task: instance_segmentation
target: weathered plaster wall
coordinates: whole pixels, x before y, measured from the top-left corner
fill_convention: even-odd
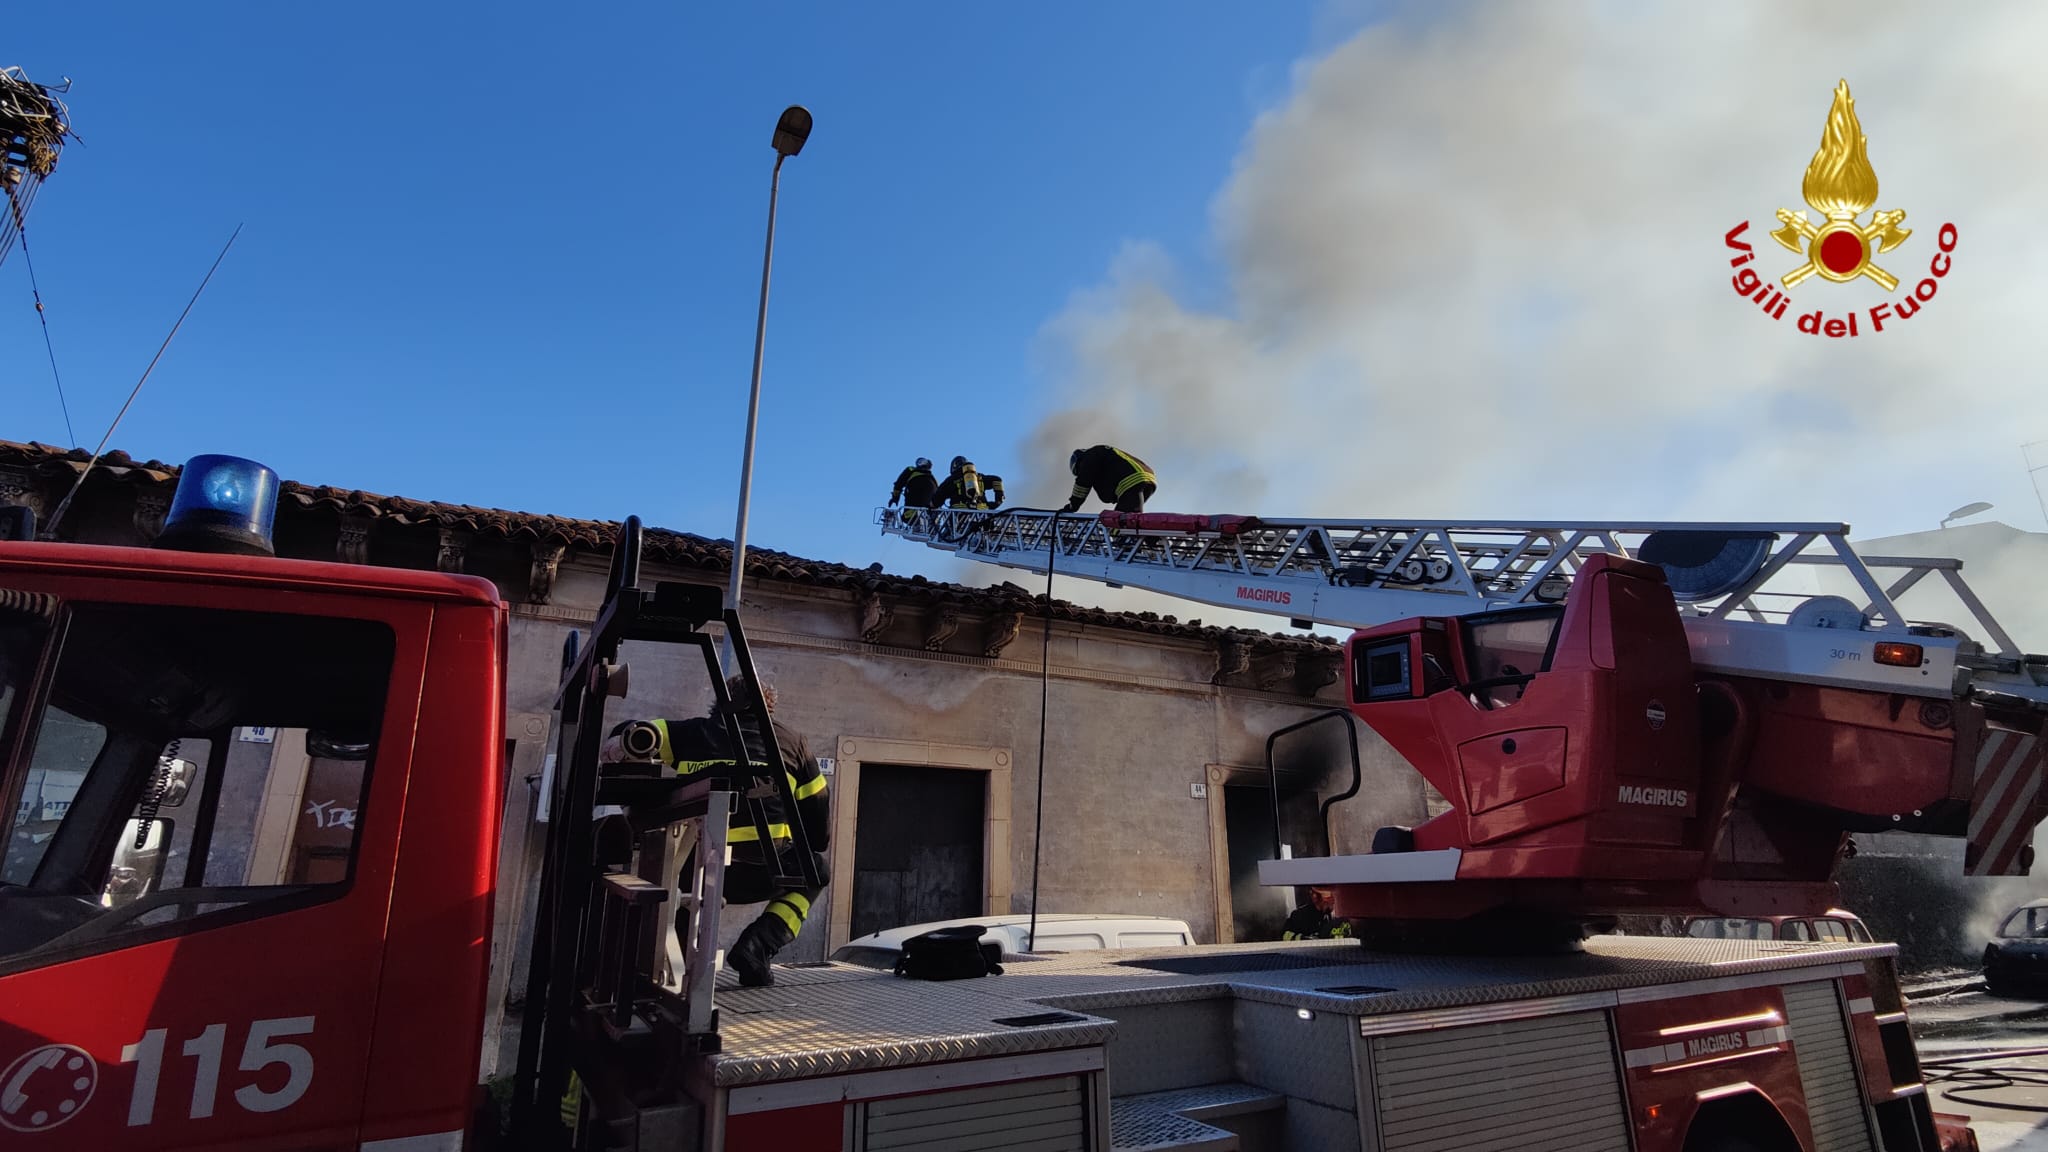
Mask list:
[[[1212,765],[1260,766],[1267,733],[1336,703],[1334,687],[1319,702],[1209,684],[1214,657],[1193,643],[1055,622],[1052,632],[1040,910],[1161,915],[1186,919],[1203,941],[1217,938],[1207,803],[1190,792]],[[1008,853],[1011,898],[995,912],[1029,912],[1039,741],[1039,621],[1026,622],[1016,642],[995,660],[865,644],[855,639],[859,616],[850,596],[753,586],[744,604],[758,667],[779,688],[779,717],[804,734],[818,756],[836,757],[842,743],[877,739],[997,750],[1008,755],[1011,791]],[[564,567],[552,606],[522,609],[512,625],[507,704],[511,713],[546,713],[553,698],[564,639],[597,604],[603,573]],[[701,714],[710,702],[707,678],[695,651],[667,645],[629,645],[630,694],[612,705],[607,719]],[[1349,823],[1368,828],[1422,818],[1420,779],[1371,733],[1361,732],[1365,780]],[[822,959],[833,906],[850,895],[849,875],[824,896],[787,960]],[[728,940],[751,917],[728,916]]]

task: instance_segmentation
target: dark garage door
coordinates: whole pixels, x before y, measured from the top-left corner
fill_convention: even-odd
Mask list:
[[[985,773],[978,771],[865,763],[860,770],[851,931],[854,937],[911,924],[979,915],[985,912],[983,868]]]

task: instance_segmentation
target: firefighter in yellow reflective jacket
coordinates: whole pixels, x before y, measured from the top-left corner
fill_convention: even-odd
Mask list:
[[[725,957],[746,987],[773,984],[772,958],[794,939],[822,889],[780,885],[745,808],[736,812],[728,833],[733,858],[724,875],[724,894],[727,904],[768,903],[763,912],[743,931]],[[765,726],[776,743],[796,804],[795,820],[801,823],[822,880],[829,883],[828,853],[830,829],[827,781],[801,735],[773,718],[776,696],[773,686],[761,685],[770,713]],[[735,764],[723,715],[683,720],[647,720],[659,739],[656,758],[686,776],[713,769],[731,769]],[[778,795],[763,801],[774,851],[785,876],[799,874],[801,866],[795,856],[790,814],[784,811]],[[744,681],[736,675],[729,683],[751,763],[766,764],[763,724],[741,703]],[[612,734],[618,737],[628,725],[620,725]]]
[[[939,484],[932,497],[932,508],[944,506],[954,509],[977,510],[990,510],[1000,507],[1004,496],[1001,476],[980,473],[972,462],[960,455],[952,459],[949,477]]]
[[[1107,445],[1098,445],[1076,450],[1070,455],[1070,467],[1076,481],[1069,499],[1062,512],[1077,511],[1091,492],[1120,512],[1142,512],[1146,502],[1156,491],[1156,475],[1142,460],[1120,449]]]
[[[1325,887],[1312,887],[1309,902],[1295,909],[1284,926],[1281,939],[1286,940],[1348,938],[1353,934],[1349,922],[1334,917],[1331,912],[1334,903],[1332,890]]]

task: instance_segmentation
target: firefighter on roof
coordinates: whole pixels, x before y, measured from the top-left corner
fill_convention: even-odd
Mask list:
[[[952,459],[949,478],[938,486],[933,496],[931,506],[935,508],[943,505],[954,509],[987,510],[999,507],[1004,497],[1001,476],[979,473],[974,464],[962,455]]]
[[[1349,923],[1332,916],[1333,891],[1325,887],[1311,887],[1309,902],[1297,908],[1285,923],[1281,936],[1282,940],[1349,938],[1352,934]]]
[[[911,466],[905,468],[896,479],[888,503],[892,507],[902,501],[906,509],[923,509],[933,505],[932,497],[938,485],[930,458],[918,457]]]
[[[772,958],[794,939],[822,889],[779,887],[752,822],[743,812],[736,813],[728,833],[733,858],[724,876],[724,898],[731,904],[767,903],[766,909],[744,930],[725,957],[746,987],[773,984]],[[761,687],[770,715],[766,723],[779,752],[798,808],[796,819],[801,822],[822,878],[828,883],[829,811],[826,782],[802,735],[773,718],[777,693],[765,682]],[[686,776],[709,769],[732,769],[735,765],[723,716],[715,710],[712,716],[680,721],[656,720],[642,722],[654,728],[659,743],[656,758]],[[785,875],[798,872],[788,814],[784,812],[778,795],[764,800],[771,837]],[[759,764],[767,762],[761,724],[743,701],[744,679],[735,675],[727,683],[747,744],[748,761]],[[616,741],[631,721],[613,730]]]
[[[1097,445],[1090,448],[1075,450],[1070,457],[1070,468],[1075,478],[1073,490],[1063,512],[1076,512],[1091,492],[1120,512],[1141,512],[1156,488],[1156,475],[1142,460],[1117,448],[1107,445]]]

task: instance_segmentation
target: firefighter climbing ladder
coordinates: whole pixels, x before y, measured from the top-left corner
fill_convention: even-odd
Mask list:
[[[1958,560],[1857,555],[1840,523],[1471,522],[1277,519],[1105,513],[1098,516],[1020,509],[992,512],[888,509],[878,514],[881,531],[981,562],[1043,574],[1050,558],[1060,574],[1153,591],[1203,603],[1285,616],[1298,622],[1360,628],[1416,616],[1450,616],[1561,602],[1586,558],[1602,552],[1661,563],[1672,577],[1697,665],[1714,671],[1946,697],[1965,687],[2037,708],[2048,707],[2048,659],[2024,655],[1964,581]],[[1935,573],[1973,617],[1974,628],[1914,624],[1897,601]],[[1925,660],[1911,668],[1878,661],[1873,647],[1885,640],[1919,645]],[[1861,604],[1798,585],[1796,568],[1860,591]]]
[[[514,1100],[515,1125],[531,1133],[574,1116],[585,1092],[620,1097],[648,1086],[633,1080],[634,1070],[659,1069],[677,1052],[716,1052],[720,1044],[715,989],[720,917],[731,820],[751,826],[756,844],[776,844],[763,801],[773,796],[792,817],[797,810],[792,779],[772,738],[765,742],[764,761],[681,776],[652,759],[600,763],[607,732],[605,702],[627,695],[628,670],[619,653],[624,642],[687,644],[699,649],[730,748],[747,747],[707,624],[722,623],[744,688],[746,710],[765,717],[766,704],[738,613],[723,608],[718,588],[667,582],[641,586],[642,525],[630,516],[620,530],[602,609],[582,650],[570,639],[559,696],[560,770],[552,784],[535,935],[530,955]],[[793,887],[823,887],[823,877],[801,820],[790,818],[791,852],[765,854],[774,881]],[[683,911],[679,957],[670,952],[670,906]],[[589,1059],[596,1035],[606,1036],[622,1059]],[[613,836],[600,836],[600,809],[620,812],[605,819]]]

